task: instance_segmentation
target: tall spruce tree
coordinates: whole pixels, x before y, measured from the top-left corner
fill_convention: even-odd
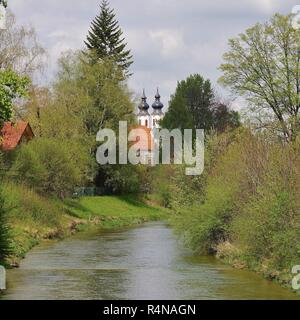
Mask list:
[[[109,4],[107,0],[103,0],[100,6],[100,14],[93,21],[85,43],[88,49],[94,52],[97,58],[101,59],[106,58],[110,58],[114,60],[124,71],[125,75],[129,76],[129,67],[133,62],[131,52],[130,50],[126,50],[127,43],[124,42],[125,39],[122,36],[123,32],[120,28],[113,9],[109,8]]]

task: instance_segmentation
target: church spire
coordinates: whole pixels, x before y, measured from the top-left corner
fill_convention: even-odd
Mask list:
[[[157,92],[155,98],[159,100],[161,97],[159,93],[159,88],[157,88]]]
[[[160,100],[161,96],[160,95],[158,87],[157,90],[155,97],[155,101],[152,106],[153,110],[154,109],[153,113],[156,114],[161,114],[162,112],[162,110],[164,106],[162,102]]]
[[[143,89],[143,92],[140,105],[138,107],[140,111],[140,115],[149,115],[148,111],[149,107],[149,106],[147,102],[147,98],[145,93],[145,89]]]
[[[142,100],[146,100],[147,98],[145,94],[145,89],[143,89]]]

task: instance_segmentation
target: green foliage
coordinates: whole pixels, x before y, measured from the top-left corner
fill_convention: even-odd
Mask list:
[[[117,166],[97,167],[95,163],[95,151],[97,146],[95,137],[100,128],[111,128],[118,132],[119,126],[119,121],[127,121],[129,126],[134,123],[134,107],[131,101],[129,92],[123,81],[122,71],[110,60],[104,60],[95,64],[88,63],[86,56],[81,53],[77,53],[73,54],[69,53],[60,60],[60,67],[57,81],[54,88],[55,96],[54,107],[57,112],[53,113],[53,107],[49,107],[46,111],[41,112],[41,121],[43,129],[43,133],[48,135],[66,133],[66,137],[74,137],[77,142],[81,141],[83,145],[88,146],[88,150],[86,152],[90,154],[91,159],[94,163],[90,176],[95,173],[97,187],[98,186],[104,187],[115,193],[130,192],[137,189],[137,174],[134,167],[130,166]],[[66,127],[65,118],[69,124]],[[91,176],[91,183],[93,179]]]
[[[39,195],[32,190],[21,184],[16,185],[16,184],[6,182],[2,184],[3,191],[2,195],[3,195],[5,206],[5,217],[10,226],[10,232],[8,236],[7,233],[4,237],[6,241],[10,240],[10,250],[7,261],[9,263],[15,264],[19,262],[19,259],[24,258],[25,254],[42,239],[57,238],[63,235],[68,227],[67,225],[69,220],[63,216],[64,210],[62,204],[58,201],[43,197]]]
[[[106,191],[111,194],[122,194],[139,193],[139,185],[140,181],[139,177],[138,170],[135,166],[129,165],[109,165],[101,167],[101,168],[96,179],[97,186],[103,186]]]
[[[87,161],[87,157],[78,146],[66,143],[62,141],[39,138],[33,141],[27,145],[23,145],[18,151],[16,155],[16,159],[11,169],[10,174],[16,181],[25,183],[28,186],[45,195],[54,195],[62,198],[72,193],[75,187],[79,185],[82,180],[83,175]]]
[[[85,132],[95,141],[96,134],[100,128],[110,128],[117,129],[119,124],[119,120],[132,122],[134,107],[130,99],[130,95],[128,90],[122,79],[122,71],[110,60],[104,60],[96,64],[90,64],[82,53],[77,52],[67,54],[60,59],[58,78],[54,88],[57,101],[55,103],[64,107],[71,116],[80,118],[84,126]]]
[[[150,175],[149,179],[149,183],[151,183],[151,187],[149,191],[152,195],[151,196],[151,200],[158,204],[162,207],[166,208],[170,208],[173,194],[173,187],[172,183],[176,170],[175,166],[168,166],[160,165],[149,169],[149,173]]]
[[[10,223],[21,226],[21,225],[25,225],[29,228],[46,227],[60,227],[60,221],[63,212],[58,202],[46,198],[39,195],[32,190],[21,184],[5,183],[3,193],[5,196],[5,203],[7,207],[11,208],[11,209],[7,216],[9,219]]]
[[[206,129],[212,127],[212,113],[210,112],[210,108],[213,102],[213,98],[214,96],[210,81],[205,79],[199,74],[189,76],[186,80],[184,80],[178,83],[175,94],[171,98],[169,109],[162,122],[162,126],[169,129],[180,128],[180,129],[191,128],[197,128]]]
[[[178,83],[175,93],[171,98],[169,109],[162,121],[162,127],[170,129],[203,129],[207,132],[213,129],[224,132],[229,127],[237,127],[240,125],[238,113],[230,110],[224,103],[215,103],[215,95],[210,80],[206,80],[199,74],[189,75],[187,79]]]
[[[254,195],[250,197],[236,218],[233,225],[233,234],[238,244],[245,249],[250,262],[263,265],[270,270],[285,270],[298,263],[300,256],[300,202],[298,198],[300,188],[299,181],[299,144],[298,142],[292,146],[287,146],[283,148],[277,146],[273,146],[267,150],[267,154],[261,158],[265,161],[263,175]]]
[[[21,77],[11,70],[0,70],[0,122],[9,121],[13,118],[13,103],[14,99],[26,96],[28,88],[30,81],[28,77]]]
[[[261,135],[255,136],[244,128],[233,133],[225,134],[210,139],[207,146],[209,162],[207,169],[208,173],[204,184],[198,195],[199,202],[194,201],[190,206],[181,207],[176,218],[177,226],[183,233],[188,244],[197,251],[204,252],[213,252],[223,257],[223,250],[229,247],[233,249],[226,253],[227,259],[234,263],[244,264],[271,277],[287,274],[291,267],[296,264],[300,257],[300,203],[298,197],[300,191],[299,166],[299,142],[284,146],[267,141],[265,137]],[[191,191],[191,185],[186,184],[187,189]]]
[[[213,122],[213,128],[217,130],[219,132],[225,132],[227,129],[232,128],[238,128],[241,124],[240,119],[240,115],[237,111],[231,110],[229,108],[226,104],[222,103],[220,103],[215,105],[212,111],[213,115],[212,114]]]
[[[1,182],[3,178],[6,171],[6,166],[4,158],[4,155],[2,151],[0,149],[0,180]],[[1,144],[1,139],[0,142]]]
[[[128,90],[123,80],[123,73],[111,60],[104,60],[95,64],[90,64],[86,56],[81,52],[69,52],[60,58],[58,74],[52,92],[43,88],[32,88],[31,98],[26,106],[27,112],[26,116],[29,120],[37,136],[63,141],[72,145],[77,145],[82,151],[74,157],[85,154],[89,159],[85,172],[85,184],[91,185],[95,182],[98,187],[104,187],[114,193],[132,192],[138,190],[138,174],[133,166],[97,166],[95,152],[97,147],[96,134],[100,128],[111,128],[118,132],[120,120],[127,121],[129,126],[134,123],[134,107]]]
[[[240,163],[238,167],[236,164],[239,161],[240,147],[234,144],[227,148],[226,153],[219,155],[217,163],[214,168],[210,169],[210,173],[206,179],[202,180],[202,188],[198,192],[198,197],[200,203],[194,200],[194,204],[191,203],[187,219],[185,215],[186,210],[178,217],[181,222],[181,216],[184,220],[181,227],[184,232],[188,243],[196,250],[202,252],[216,252],[218,244],[230,239],[229,226],[232,220],[232,216],[235,208],[235,200],[240,191],[240,187],[239,183],[243,176],[243,167]]]
[[[87,39],[85,43],[88,49],[91,50],[97,59],[104,59],[106,58],[113,59],[124,72],[128,75],[130,65],[133,63],[131,54],[130,50],[126,50],[126,43],[124,43],[123,33],[120,28],[113,9],[110,9],[108,2],[109,1],[103,0],[100,6],[101,13],[95,18],[91,25],[91,29],[88,34]]]
[[[151,220],[157,220],[162,218],[165,214],[162,209],[149,206],[134,196],[107,196],[103,197],[86,197],[82,198],[78,201],[72,200],[65,201],[66,210],[73,216],[86,219],[101,219],[103,223],[102,227],[108,228],[132,225]]]
[[[299,114],[300,98],[299,94],[300,90],[299,75],[300,71],[299,58],[300,29],[296,29],[292,27],[293,15],[285,16],[276,13],[269,22],[263,24],[259,23],[253,27],[248,29],[237,37],[229,40],[229,45],[230,49],[224,56],[225,61],[220,68],[223,74],[219,81],[227,87],[231,88],[234,93],[245,97],[250,103],[256,119],[259,113],[259,127],[267,128],[275,134],[280,130],[281,134],[289,141],[295,139],[299,130]]]
[[[0,264],[4,264],[7,258],[11,252],[11,238],[9,226],[8,227],[7,214],[8,209],[5,203],[5,198],[1,185],[0,190]]]

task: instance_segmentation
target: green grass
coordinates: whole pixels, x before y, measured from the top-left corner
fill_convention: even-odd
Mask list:
[[[127,226],[139,224],[148,221],[153,221],[161,219],[166,216],[166,212],[160,208],[150,206],[139,200],[133,196],[105,196],[101,197],[84,197],[78,200],[69,200],[65,201],[65,208],[68,214],[74,217],[91,221],[94,220],[100,222],[103,228],[111,228]]]
[[[91,228],[95,227],[105,229],[109,229],[132,226],[148,221],[154,221],[164,218],[166,214],[164,210],[158,207],[149,206],[134,196],[125,196],[83,197],[79,199],[68,199],[64,201],[42,196],[23,185],[18,185],[11,183],[5,183],[3,190],[5,209],[7,216],[7,221],[10,228],[11,255],[7,260],[7,265],[18,265],[20,261],[30,249],[44,240],[61,239],[83,229]]]

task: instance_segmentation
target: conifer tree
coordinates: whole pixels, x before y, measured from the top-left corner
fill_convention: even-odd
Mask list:
[[[94,52],[94,53],[98,59],[109,58],[113,59],[123,70],[126,75],[129,76],[129,66],[133,63],[131,54],[130,50],[126,50],[126,45],[128,44],[123,41],[125,40],[122,36],[123,33],[120,27],[113,9],[109,8],[109,4],[107,0],[103,0],[100,6],[100,13],[93,21],[85,43],[88,49]]]

